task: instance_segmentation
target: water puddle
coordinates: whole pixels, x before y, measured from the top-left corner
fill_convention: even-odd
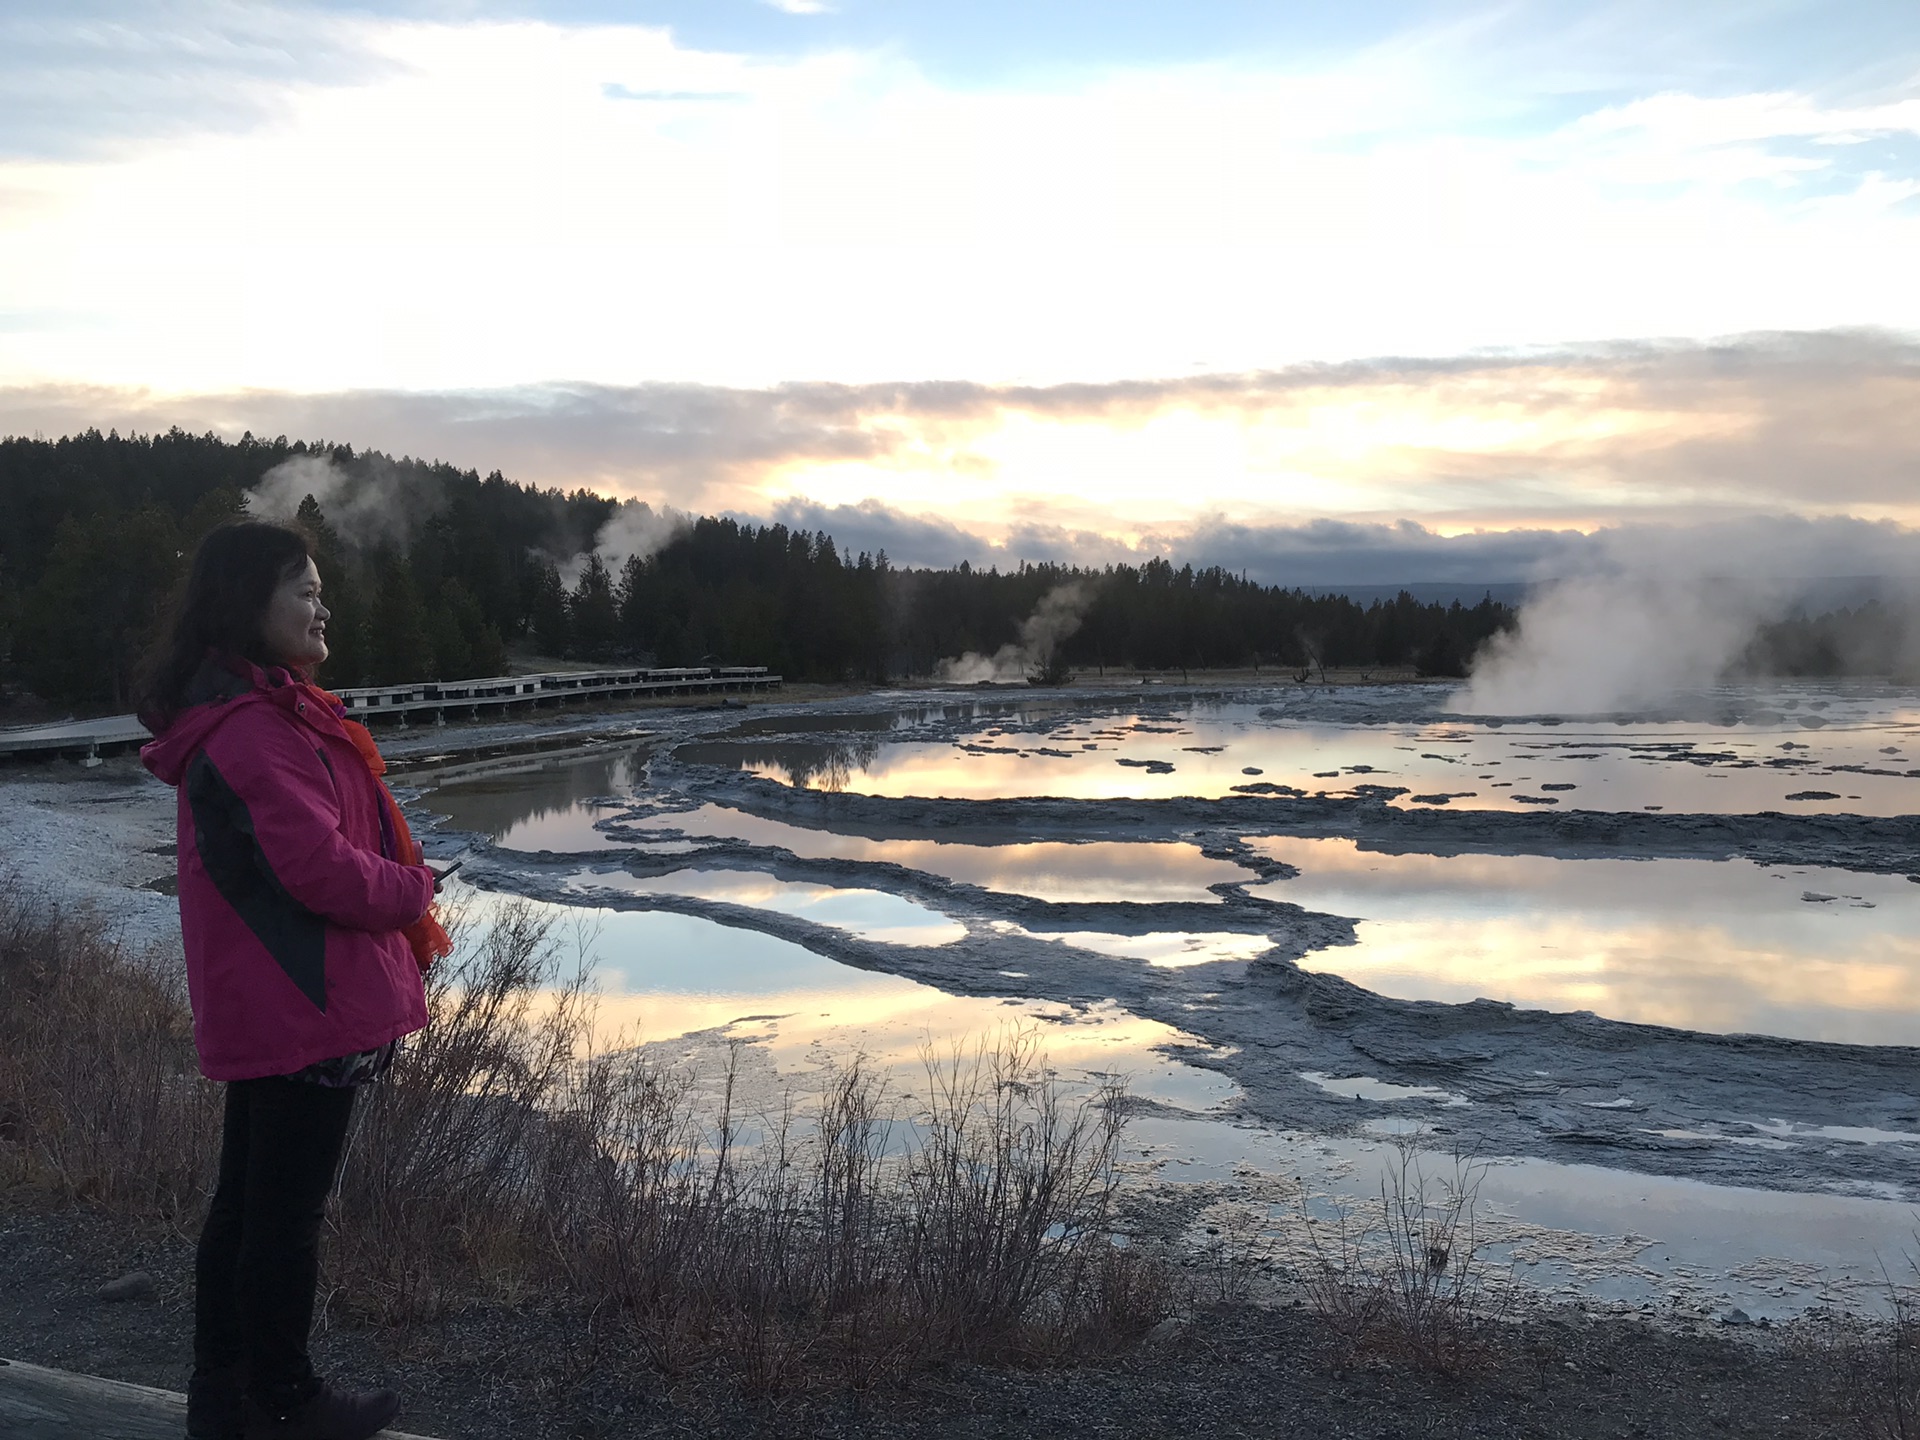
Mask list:
[[[806,1076],[859,1055],[904,1091],[924,1083],[926,1059],[952,1055],[1022,1027],[1035,1031],[1050,1068],[1071,1084],[1089,1088],[1114,1075],[1128,1078],[1128,1093],[1180,1109],[1203,1111],[1238,1098],[1239,1088],[1221,1074],[1175,1061],[1160,1051],[1167,1046],[1210,1048],[1194,1037],[1106,1002],[1082,1005],[950,995],[910,979],[846,966],[786,940],[700,918],[665,912],[632,912],[522,901],[557,921],[556,936],[592,961],[597,992],[596,1045],[658,1044],[712,1075],[725,1067],[729,1046],[744,1042],[780,1076]],[[481,924],[503,897],[463,889],[472,919]]]
[[[1819,1126],[1776,1120],[1760,1124],[1752,1124],[1751,1128],[1766,1135],[1803,1141],[1834,1141],[1847,1144],[1876,1145],[1896,1144],[1903,1145],[1920,1145],[1920,1133],[1887,1130],[1870,1127],[1840,1126]]]
[[[1373,992],[1403,999],[1461,1002],[1483,997],[1553,1011],[1589,1010],[1604,1017],[1709,1031],[1876,1044],[1920,1044],[1920,888],[1903,877],[1758,865],[1744,861],[1561,859],[1540,856],[1392,855],[1362,849],[1353,841],[1274,837],[1249,842],[1254,850],[1299,868],[1298,877],[1251,888],[1253,893],[1359,919],[1356,945],[1313,952],[1301,965],[1338,974]]]
[[[1763,1136],[1747,1135],[1729,1135],[1719,1132],[1710,1132],[1682,1129],[1649,1129],[1644,1132],[1664,1139],[1740,1145],[1764,1149],[1785,1151],[1796,1148],[1788,1142]]]
[[[965,937],[966,927],[944,915],[885,892],[779,881],[759,872],[723,870],[682,870],[665,876],[637,877],[621,872],[582,872],[568,881],[568,888],[586,893],[610,889],[635,894],[673,894],[717,901],[789,915],[840,929],[864,939],[915,946],[940,946]]]
[[[1300,1072],[1300,1078],[1333,1095],[1377,1102],[1428,1101],[1448,1108],[1469,1106],[1470,1102],[1467,1097],[1435,1087],[1396,1085],[1367,1076],[1335,1077],[1319,1072]]]
[[[483,834],[492,841],[518,850],[569,852],[607,848],[608,842],[592,828],[595,821],[626,808],[617,798],[631,795],[642,778],[647,752],[637,747],[517,766],[505,771],[445,783],[433,790],[425,803],[453,829]]]
[[[1134,936],[1097,931],[1037,932],[1007,921],[995,921],[990,923],[993,931],[1011,936],[1063,944],[1119,958],[1140,961],[1158,968],[1183,968],[1202,964],[1246,962],[1272,949],[1272,941],[1264,935],[1229,932],[1153,932]]]
[[[738,840],[752,845],[782,848],[805,859],[841,859],[888,863],[996,891],[1066,902],[1217,900],[1207,886],[1247,880],[1247,872],[1231,862],[1206,857],[1196,845],[1182,843],[1042,842],[1023,844],[974,844],[940,841],[874,840],[787,824],[718,805],[707,805],[688,813],[659,816],[639,827],[640,833],[668,827],[698,838]],[[612,841],[595,831],[596,844],[584,848],[606,848]]]

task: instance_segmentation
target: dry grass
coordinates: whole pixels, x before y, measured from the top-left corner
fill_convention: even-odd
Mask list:
[[[1354,1348],[1433,1373],[1455,1375],[1476,1369],[1492,1355],[1491,1335],[1502,1308],[1503,1291],[1491,1286],[1476,1234],[1475,1213],[1484,1166],[1455,1154],[1448,1176],[1428,1177],[1418,1150],[1404,1143],[1382,1181],[1377,1210],[1360,1215],[1343,1208],[1332,1225],[1304,1216],[1315,1262],[1304,1287],[1312,1310]]]
[[[1835,1369],[1845,1376],[1843,1408],[1850,1411],[1861,1433],[1873,1440],[1920,1440],[1920,1282],[1920,1262],[1908,1257],[1908,1279],[1887,1278],[1886,1288],[1891,1311],[1890,1318],[1834,1345],[1844,1362]]]
[[[199,1078],[183,986],[124,953],[90,918],[65,912],[12,877],[0,874],[0,1121],[0,1181],[178,1225],[197,1223],[216,1160],[220,1119],[220,1094]]]
[[[925,1090],[903,1114],[857,1057],[842,1064],[816,1095],[786,1094],[774,1116],[739,1114],[730,1073],[717,1107],[701,1108],[689,1075],[632,1051],[591,1052],[591,995],[563,977],[562,947],[531,907],[504,904],[432,978],[429,1029],[409,1043],[389,1080],[363,1093],[332,1214],[326,1299],[330,1312],[392,1327],[429,1319],[465,1302],[568,1303],[594,1313],[600,1338],[661,1375],[723,1377],[756,1394],[827,1384],[865,1387],[937,1358],[1032,1362],[1128,1345],[1168,1311],[1173,1293],[1160,1260],[1110,1241],[1119,1105],[1066,1097],[1048,1076],[1030,1038],[1012,1035],[969,1053],[927,1058]],[[0,1159],[11,1182],[186,1230],[197,1225],[218,1144],[218,1088],[197,1079],[184,998],[77,918],[0,885],[0,981],[11,1001],[0,1018]]]

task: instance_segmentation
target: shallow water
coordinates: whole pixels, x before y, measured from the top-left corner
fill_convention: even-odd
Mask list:
[[[1228,932],[1159,931],[1142,934],[1119,935],[1096,931],[1063,931],[1035,932],[1008,921],[995,921],[990,928],[1007,935],[1069,945],[1162,968],[1183,968],[1196,965],[1252,960],[1272,948],[1271,940],[1262,935]]]
[[[711,1043],[696,1050],[711,1070],[731,1040],[749,1042],[783,1074],[804,1075],[859,1055],[910,1091],[923,1077],[925,1062],[1023,1028],[1038,1031],[1049,1066],[1069,1082],[1091,1084],[1108,1075],[1130,1076],[1129,1092],[1180,1108],[1203,1111],[1235,1098],[1239,1088],[1219,1074],[1175,1061],[1159,1052],[1167,1044],[1204,1044],[1166,1025],[1130,1014],[1109,1003],[1079,1005],[950,995],[907,978],[843,965],[786,940],[686,915],[527,903],[555,922],[562,944],[590,961],[597,992],[598,1045],[660,1044],[698,1035]],[[467,891],[480,920],[501,898]]]
[[[596,802],[631,795],[642,777],[647,751],[630,747],[513,767],[477,777],[447,782],[434,789],[425,804],[454,828],[484,835],[490,840],[528,851],[547,849],[562,851],[594,848],[592,823],[621,807]]]
[[[1920,887],[1903,876],[1759,865],[1744,861],[1561,859],[1540,856],[1396,855],[1361,849],[1353,841],[1271,837],[1250,841],[1256,851],[1298,867],[1299,876],[1253,888],[1255,893],[1361,919],[1356,945],[1315,951],[1300,962],[1395,998],[1459,1002],[1481,997],[1557,1011],[1589,1010],[1609,1018],[1725,1033],[1745,1032],[1873,1044],[1920,1044]]]
[[[911,901],[884,892],[778,881],[760,872],[717,870],[681,870],[665,876],[636,877],[622,872],[581,872],[568,886],[586,892],[609,888],[635,894],[678,894],[786,914],[841,929],[864,939],[919,946],[942,945],[966,936],[966,926]]]
[[[1786,1193],[1537,1160],[1456,1161],[1438,1135],[1415,1160],[1435,1199],[1451,1184],[1477,1184],[1476,1229],[1485,1267],[1496,1277],[1508,1269],[1522,1285],[1565,1298],[1607,1299],[1658,1312],[1719,1315],[1736,1305],[1754,1318],[1786,1319],[1819,1304],[1883,1310],[1886,1284],[1879,1260],[1912,1250],[1914,1218],[1912,1206],[1869,1196]],[[1343,1210],[1360,1226],[1378,1218],[1382,1186],[1397,1179],[1402,1153],[1393,1145],[1357,1139],[1328,1139],[1180,1117],[1147,1117],[1128,1127],[1144,1167],[1161,1183],[1235,1186],[1262,1202],[1261,1177],[1278,1177],[1283,1198],[1264,1200],[1267,1238],[1278,1258],[1304,1264],[1312,1259],[1297,1222],[1304,1212],[1328,1221]]]
[[[1066,842],[979,844],[939,841],[880,841],[788,824],[719,805],[654,816],[620,830],[639,839],[622,839],[595,826],[618,818],[625,807],[582,800],[506,827],[491,836],[503,849],[571,853],[684,845],[681,835],[698,840],[736,840],[757,846],[782,848],[803,859],[887,863],[1000,892],[1061,901],[1214,900],[1209,885],[1247,881],[1249,873],[1231,862],[1209,858],[1195,845],[1182,843]],[[447,787],[426,802],[432,810],[450,816],[453,827],[466,829],[464,801]]]
[[[1370,724],[1328,723],[1309,694],[1292,704],[1179,704],[1158,712],[1009,715],[938,737],[910,738],[913,725],[848,741],[719,739],[679,747],[681,761],[740,769],[796,786],[883,796],[1148,798],[1289,792],[1309,796],[1375,796],[1396,805],[1515,811],[1542,808],[1699,813],[1920,813],[1920,712],[1908,696],[1820,694],[1747,698],[1734,721],[1488,721],[1455,716]]]

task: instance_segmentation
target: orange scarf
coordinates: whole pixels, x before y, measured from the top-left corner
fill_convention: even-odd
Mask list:
[[[386,763],[366,725],[338,713],[345,708],[337,696],[308,681],[308,686],[324,699],[337,715],[349,740],[353,743],[374,779],[394,834],[398,859],[404,864],[424,865],[423,849],[414,839],[402,812],[381,778],[386,771]],[[409,943],[418,966],[424,972],[438,959],[452,953],[452,941],[438,920],[436,904],[430,904],[428,910],[402,930]]]

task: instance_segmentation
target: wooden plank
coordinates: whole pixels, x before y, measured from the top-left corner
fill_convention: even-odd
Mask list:
[[[185,1432],[185,1396],[175,1392],[40,1367],[13,1360],[0,1360],[0,1433],[12,1440],[180,1440]],[[427,1440],[385,1429],[379,1434],[389,1440]]]

